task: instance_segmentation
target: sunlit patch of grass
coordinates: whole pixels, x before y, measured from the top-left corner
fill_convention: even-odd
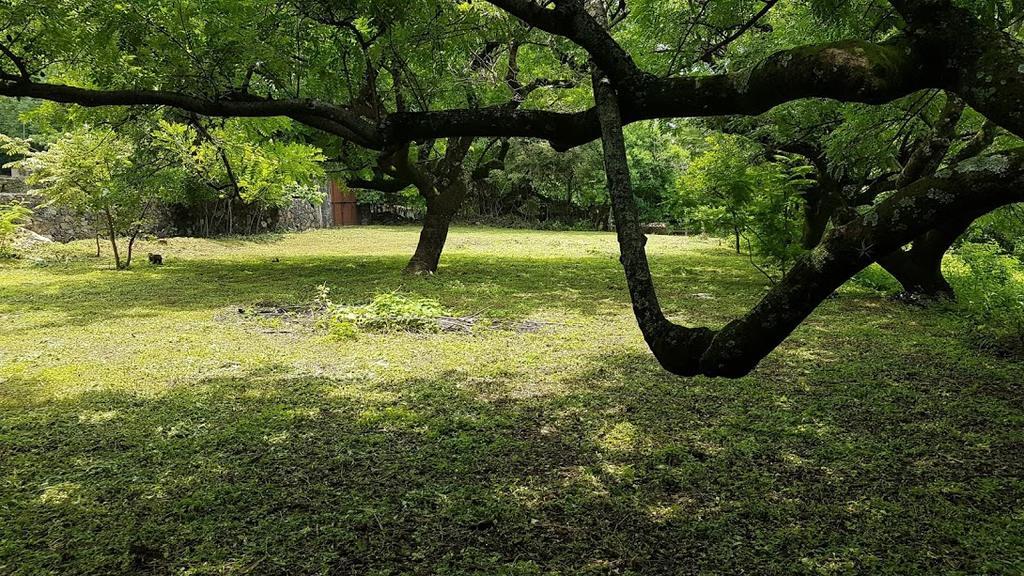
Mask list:
[[[412,278],[399,273],[416,241],[417,229],[367,227],[226,240],[178,239],[142,244],[139,252],[161,252],[167,264],[122,273],[89,255],[90,243],[49,248],[24,260],[0,265],[0,573],[191,574],[617,574],[812,573],[857,574],[1014,573],[1024,555],[1024,528],[1018,503],[1024,500],[1024,413],[1020,392],[1021,362],[977,350],[954,311],[903,306],[862,285],[850,285],[829,301],[751,376],[737,381],[674,378],[660,369],[647,350],[632,315],[613,234],[456,228],[437,276]],[[648,244],[661,300],[677,321],[718,326],[748,309],[766,289],[763,277],[714,239],[656,236]],[[360,307],[388,293],[437,303],[447,314],[500,320],[505,328],[455,332],[366,331],[354,339],[332,339],[319,330],[292,330],[273,319],[251,323],[236,312],[263,302],[308,307],[323,283],[336,303]],[[534,332],[506,328],[527,320],[543,326]]]

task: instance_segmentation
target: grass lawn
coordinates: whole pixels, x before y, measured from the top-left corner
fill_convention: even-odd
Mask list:
[[[370,227],[238,240],[170,239],[166,245],[142,243],[140,263],[126,273],[88,255],[89,242],[56,248],[0,267],[0,574],[506,574],[1024,574],[1024,363],[986,354],[973,346],[955,312],[908,307],[852,285],[830,300],[750,377],[736,381],[677,378],[662,372],[646,349],[631,313],[612,234],[454,229],[438,275],[419,279],[399,274],[414,245],[417,229]],[[262,302],[306,304],[326,282],[336,302],[359,304],[392,291],[437,299],[454,315],[542,323],[539,331],[477,327],[472,333],[362,334],[356,339],[333,339],[315,329],[240,316],[236,310]],[[652,236],[649,246],[663,304],[678,322],[720,324],[748,308],[766,288],[764,278],[717,241]],[[147,250],[164,254],[163,268],[144,263]]]

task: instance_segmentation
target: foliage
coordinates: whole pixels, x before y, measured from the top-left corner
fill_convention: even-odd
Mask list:
[[[19,203],[12,203],[5,205],[0,205],[0,258],[6,258],[14,255],[12,245],[19,232],[29,221],[33,211]]]
[[[559,220],[572,221],[576,209],[583,212],[609,204],[604,185],[604,177],[600,146],[593,143],[562,153],[555,152],[543,142],[515,142],[503,168],[490,176],[491,188],[477,188],[477,200],[489,215],[517,213],[533,221]],[[493,190],[488,197],[480,197]]]
[[[896,294],[901,288],[900,284],[886,271],[876,264],[872,264],[860,272],[851,279],[852,283],[878,293],[883,293]]]
[[[736,252],[740,252],[740,236],[752,220],[749,207],[758,184],[758,175],[751,167],[756,150],[744,145],[740,138],[727,135],[707,136],[705,151],[692,160],[677,182],[676,195],[672,200],[674,213],[689,226],[695,225],[707,232],[733,234]]]
[[[1024,212],[1020,206],[1010,205],[983,216],[976,221],[965,236],[966,240],[977,243],[996,243],[1004,253],[1015,255],[1019,260],[1024,261]]]
[[[35,132],[35,126],[27,117],[32,110],[39,104],[34,101],[25,99],[21,100],[5,98],[0,98],[0,134],[4,134],[17,137],[26,138]],[[0,168],[19,158],[13,155],[0,145]]]
[[[32,150],[30,141],[0,135],[0,140],[8,151],[25,156],[12,164],[29,174],[25,181],[34,187],[51,203],[82,214],[96,222],[97,232],[102,229],[112,244],[116,267],[120,269],[130,267],[134,240],[144,227],[157,199],[176,187],[179,175],[159,159],[149,156],[146,151],[108,127],[96,128],[87,125],[65,134],[42,150]],[[127,250],[123,259],[117,245],[118,237],[128,237]]]
[[[244,203],[264,207],[283,207],[296,197],[312,202],[321,202],[320,185],[324,177],[322,163],[325,158],[318,148],[297,142],[281,141],[264,135],[272,121],[259,121],[232,119],[223,122],[218,126],[202,127],[160,119],[154,134],[154,145],[174,156],[190,176],[206,184],[207,195],[215,195],[222,198],[234,193]],[[187,204],[197,200],[186,196],[171,199]],[[182,194],[186,194],[189,188],[182,188]]]
[[[593,229],[608,228],[610,203],[606,189],[601,146],[595,142],[558,153],[545,143],[530,141],[515,141],[502,169],[492,173],[485,185],[477,186],[471,199],[476,215],[506,218],[497,221],[553,229]],[[646,222],[661,222],[665,217],[664,202],[688,156],[685,145],[692,137],[690,126],[657,121],[628,127],[625,133],[635,193],[642,220]]]
[[[754,252],[764,260],[768,266],[778,271],[785,271],[804,250],[800,243],[800,233],[803,225],[802,210],[804,203],[802,193],[815,183],[813,177],[815,169],[799,156],[778,154],[772,160],[761,165],[759,186],[754,194],[750,209],[752,221],[748,228],[753,239],[751,243]]]
[[[320,285],[314,303],[314,310],[319,311],[320,317],[317,323],[333,337],[339,339],[356,338],[361,331],[380,333],[403,331],[408,332],[435,332],[439,330],[438,319],[447,313],[437,300],[407,296],[396,293],[376,294],[368,304],[356,306],[334,304],[330,299],[330,289],[325,285]]]
[[[954,279],[958,300],[958,308],[968,320],[973,331],[988,347],[1007,348],[1016,352],[1024,351],[1024,264],[1018,259],[1008,255],[996,244],[983,244],[968,242],[957,248],[956,254],[960,267]]]
[[[716,133],[706,138],[702,152],[692,160],[677,181],[674,195],[669,202],[672,214],[689,229],[698,228],[703,232],[732,235],[735,252],[740,253],[744,243],[774,269],[784,269],[800,252],[799,243],[801,191],[811,181],[809,177],[813,170],[796,157],[777,156],[774,161],[763,161],[763,150],[744,139],[733,135]]]

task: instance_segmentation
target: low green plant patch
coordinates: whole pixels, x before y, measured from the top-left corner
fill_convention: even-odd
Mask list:
[[[439,320],[447,314],[441,304],[435,299],[389,293],[375,295],[369,303],[364,305],[341,305],[333,303],[330,299],[330,289],[325,285],[320,285],[314,306],[321,310],[318,324],[333,336],[340,338],[352,338],[362,331],[381,333],[401,331],[410,332],[438,332],[441,328]]]

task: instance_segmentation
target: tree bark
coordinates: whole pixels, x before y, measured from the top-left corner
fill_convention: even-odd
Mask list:
[[[1019,150],[991,157],[986,164],[967,170],[943,173],[916,181],[848,224],[832,230],[815,250],[803,256],[784,277],[747,315],[729,324],[718,333],[710,347],[700,355],[700,374],[736,377],[749,373],[759,361],[785,339],[821,302],[846,281],[877,258],[891,253],[933,227],[959,221],[966,214],[980,215],[1004,205],[1024,200],[1024,150]]]
[[[119,252],[116,239],[116,231],[113,222],[113,218],[109,208],[105,208],[105,214],[109,238],[115,260],[116,269],[120,270],[124,269],[122,263]]]
[[[427,208],[416,249],[404,272],[410,274],[431,274],[437,271],[452,220],[462,201],[460,197],[453,211],[448,202],[428,201]],[[451,202],[457,202],[452,197]]]
[[[640,231],[626,156],[618,101],[610,83],[595,70],[594,91],[601,129],[608,188],[613,204],[621,255],[634,312],[645,339],[660,364],[669,371],[682,376],[704,375],[737,378],[748,374],[830,295],[856,273],[880,257],[889,254],[933,228],[960,221],[967,215],[978,216],[1003,205],[1024,200],[1024,148],[989,156],[930,177],[923,178],[898,191],[866,213],[841,226],[832,229],[815,249],[801,257],[779,282],[746,314],[716,332],[707,328],[687,328],[666,320],[657,298],[644,248],[646,239]]]
[[[661,365],[671,372],[682,375],[694,375],[699,373],[699,355],[677,354],[677,350],[704,350],[710,345],[715,333],[708,328],[688,328],[676,325],[666,319],[658,301],[645,250],[646,238],[641,231],[638,211],[633,193],[622,129],[623,125],[616,94],[609,81],[595,68],[593,75],[594,96],[600,125],[607,184],[611,201],[616,233],[620,249],[620,261],[624,270],[635,316],[645,340]]]
[[[452,220],[461,207],[467,193],[463,164],[472,142],[471,138],[450,139],[445,156],[435,163],[430,170],[413,165],[409,160],[407,151],[398,155],[395,165],[401,175],[414,183],[419,193],[426,200],[427,210],[416,250],[405,269],[405,273],[418,274],[433,273],[437,271]]]
[[[942,263],[944,256],[956,240],[968,229],[975,218],[968,215],[959,220],[940,225],[915,239],[910,249],[906,251],[900,249],[880,259],[878,263],[901,284],[904,294],[916,298],[936,301],[956,299],[954,290],[943,274]]]

